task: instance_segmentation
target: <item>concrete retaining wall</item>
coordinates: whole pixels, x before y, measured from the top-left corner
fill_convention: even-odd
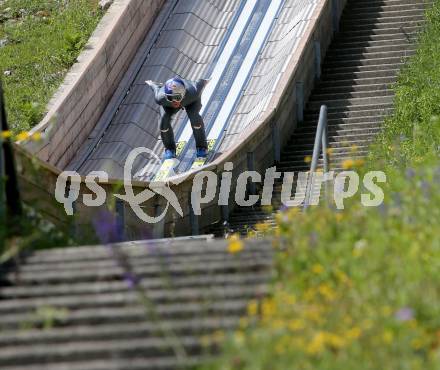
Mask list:
[[[111,98],[165,0],[115,0],[102,19],[76,63],[68,73],[63,84],[49,103],[47,114],[41,123],[31,131],[36,132],[41,132],[45,134],[45,140],[37,146],[35,143],[23,144],[31,153],[36,155],[42,160],[61,169],[67,165],[95,126]]]

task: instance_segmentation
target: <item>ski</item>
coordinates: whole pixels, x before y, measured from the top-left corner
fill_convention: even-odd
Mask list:
[[[177,158],[173,158],[171,159],[167,159],[162,162],[161,166],[155,176],[153,180],[154,181],[163,181],[167,179],[170,175],[174,175],[176,173],[175,169],[179,163],[179,161]],[[178,157],[179,157],[182,151],[186,144],[187,143],[183,141],[176,143],[176,157]]]
[[[216,139],[210,139],[212,140],[208,140],[208,152],[206,157],[196,157],[191,167],[191,171],[192,170],[202,167],[207,161],[209,156],[212,152],[216,142]]]

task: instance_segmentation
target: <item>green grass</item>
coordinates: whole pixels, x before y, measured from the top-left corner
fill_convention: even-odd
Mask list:
[[[0,70],[4,84],[8,118],[11,129],[16,133],[30,129],[42,119],[48,102],[63,80],[65,75],[74,62],[102,16],[102,12],[98,9],[97,0],[72,0],[68,1],[56,0],[6,0],[4,4],[0,5],[0,40],[6,40],[6,45],[0,48]],[[3,74],[7,71],[11,71],[9,77]]]
[[[420,36],[420,46],[417,53],[403,70],[395,88],[396,96],[395,114],[386,121],[384,130],[373,153],[375,158],[385,158],[394,164],[403,163],[413,160],[423,159],[427,149],[431,148],[438,153],[440,138],[435,126],[437,122],[431,117],[440,115],[440,2],[437,0],[434,7],[428,13],[427,31]],[[397,156],[395,150],[399,151]]]
[[[364,169],[383,170],[387,175],[387,182],[384,186],[385,202],[381,207],[368,208],[361,205],[358,197],[353,198],[342,213],[326,207],[313,208],[305,214],[292,210],[280,215],[278,220],[279,231],[267,233],[273,237],[276,250],[276,265],[271,293],[265,300],[249,302],[247,317],[242,318],[239,330],[223,339],[219,332],[206,340],[221,342],[223,351],[221,357],[204,368],[211,370],[290,370],[373,370],[382,369],[405,370],[440,370],[440,193],[438,189],[440,178],[439,148],[440,144],[440,1],[436,0],[433,10],[429,12],[427,29],[420,39],[419,51],[403,71],[395,88],[397,96],[395,114],[387,120],[383,133],[379,138]]]

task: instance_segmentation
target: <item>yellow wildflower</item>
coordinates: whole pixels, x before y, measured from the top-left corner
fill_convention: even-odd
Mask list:
[[[275,348],[275,352],[278,354],[282,354],[286,352],[291,346],[292,342],[291,338],[287,335],[283,335],[276,343]]]
[[[354,144],[352,145],[351,146],[350,150],[353,154],[354,153],[358,151],[358,146]]]
[[[213,333],[212,338],[214,342],[219,343],[223,342],[225,338],[225,333],[223,331],[219,330],[218,330]]]
[[[328,155],[332,155],[334,151],[334,149],[332,148],[327,148],[327,151],[326,151]]]
[[[229,240],[228,251],[229,253],[234,254],[241,252],[243,249],[243,243],[238,235],[235,234],[231,236]]]
[[[35,132],[31,137],[32,140],[36,141],[40,141],[42,139],[42,135],[41,132]]]
[[[258,302],[256,300],[252,300],[248,303],[247,310],[247,314],[250,316],[255,316],[257,314],[258,310]]]
[[[308,288],[304,294],[304,299],[308,301],[313,300],[313,298],[314,298],[316,294],[316,290],[313,288],[309,288],[309,290]]]
[[[292,208],[291,209],[290,208],[288,212],[289,218],[292,220],[293,219],[300,214],[300,209],[296,208]]]
[[[320,333],[315,334],[312,340],[309,344],[306,349],[307,352],[311,354],[317,354],[323,351],[325,343],[325,334],[322,332],[318,332]]]
[[[234,334],[234,340],[236,344],[241,345],[244,343],[245,339],[245,337],[242,331],[236,331]]]
[[[359,249],[353,249],[352,254],[353,256],[357,258],[362,256],[363,252],[363,250]]]
[[[361,159],[357,159],[355,162],[356,167],[361,167],[365,164],[365,160]]]
[[[349,285],[350,285],[351,282],[349,278],[343,271],[338,269],[335,273],[338,280],[343,283]]]
[[[266,223],[258,223],[256,226],[256,230],[260,232],[264,232],[263,233],[271,229],[271,227]]]
[[[343,169],[346,170],[353,168],[355,164],[354,160],[350,159],[348,159],[344,161],[343,160],[342,165]]]
[[[303,338],[298,336],[291,339],[291,344],[295,347],[303,350],[305,347],[305,342]]]
[[[335,299],[336,294],[334,290],[327,284],[321,284],[318,289],[321,295],[323,296],[330,301]]]
[[[410,321],[409,319],[407,323],[409,327],[413,329],[417,328],[418,324],[417,320],[415,319],[411,319]]]
[[[312,159],[312,157],[311,156],[307,156],[304,158],[304,162],[307,163],[311,163]]]
[[[201,345],[206,348],[207,346],[208,348],[211,344],[211,340],[210,336],[206,335],[205,335],[201,337],[200,342],[201,340]]]
[[[273,211],[274,210],[272,205],[264,205],[262,208],[263,211],[268,214],[271,214]]]
[[[422,348],[423,346],[423,341],[421,339],[417,338],[411,341],[411,345],[413,349],[418,350]]]
[[[346,337],[349,339],[358,339],[360,336],[362,332],[360,328],[358,327],[353,327],[353,328],[347,331],[346,333]]]
[[[6,139],[11,137],[12,136],[12,132],[8,130],[4,130],[6,131],[2,131],[0,132],[0,136],[2,139]]]
[[[383,338],[384,343],[389,344],[393,341],[394,336],[392,332],[389,330],[385,330],[382,335],[382,340]]]
[[[288,329],[292,331],[297,331],[303,329],[304,329],[305,326],[303,321],[298,319],[292,319],[294,320],[290,320],[287,324]]]
[[[322,320],[320,310],[315,307],[310,307],[304,314],[304,316],[308,319],[317,323],[322,322]]]
[[[268,299],[264,299],[261,306],[262,314],[263,316],[267,318],[273,316],[276,312],[276,306],[273,299],[269,298]]]
[[[319,275],[323,273],[324,271],[324,269],[322,265],[318,264],[314,264],[312,267],[312,272],[317,275]]]
[[[240,318],[239,323],[239,327],[243,329],[247,328],[249,325],[249,320],[247,318],[243,317],[244,318]]]
[[[285,353],[286,351],[286,349],[284,343],[282,341],[278,341],[280,342],[277,342],[275,346],[275,350],[276,354],[281,355]]]
[[[271,324],[272,328],[276,330],[279,330],[285,327],[285,326],[284,322],[280,319],[274,319]]]
[[[282,302],[288,305],[294,305],[296,302],[296,297],[294,294],[290,294],[283,291],[283,292],[280,293],[281,300],[284,301]]]
[[[344,339],[341,337],[335,334],[331,333],[327,333],[326,336],[326,341],[330,346],[334,348],[339,349],[345,346],[346,343]]]
[[[30,136],[28,132],[24,131],[20,133],[16,136],[16,140],[19,141],[25,140],[29,138],[29,136]]]
[[[391,315],[393,311],[391,307],[389,306],[383,306],[381,310],[383,316],[389,316]]]
[[[365,319],[364,321],[363,319],[361,326],[362,326],[364,330],[368,330],[372,328],[373,326],[373,321],[369,319]]]

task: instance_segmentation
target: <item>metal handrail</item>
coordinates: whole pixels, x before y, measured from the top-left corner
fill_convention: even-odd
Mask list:
[[[316,171],[317,166],[320,155],[322,150],[324,173],[327,173],[329,169],[329,163],[327,150],[328,146],[327,125],[327,105],[322,105],[320,109],[320,113],[314,145],[310,171],[307,179],[307,183],[303,207],[304,210],[308,208],[310,204],[313,181],[313,177]]]

